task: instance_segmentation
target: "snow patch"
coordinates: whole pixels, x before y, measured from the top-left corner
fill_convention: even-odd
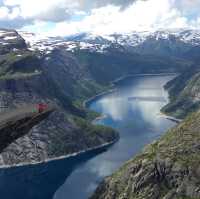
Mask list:
[[[8,40],[12,40],[17,39],[17,36],[7,36],[2,39],[7,41]]]
[[[76,49],[87,50],[94,52],[95,51],[100,53],[104,53],[111,45],[115,44],[123,46],[131,47],[135,47],[141,44],[150,38],[157,40],[167,40],[173,37],[183,42],[192,44],[193,45],[200,45],[200,30],[186,30],[182,29],[178,30],[166,30],[154,31],[132,32],[124,34],[100,35],[102,36],[91,34],[86,34],[80,37],[71,37],[66,38],[56,37],[49,37],[41,35],[36,35],[32,33],[20,32],[21,35],[29,46],[29,50],[34,51],[38,50],[43,53],[47,54],[51,53],[53,49],[60,48],[64,49],[67,51],[74,52]]]

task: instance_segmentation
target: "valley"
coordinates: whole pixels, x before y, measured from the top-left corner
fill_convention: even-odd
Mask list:
[[[199,189],[198,170],[199,138],[198,113],[200,101],[199,94],[199,70],[200,34],[198,30],[185,30],[145,32],[133,32],[129,34],[115,34],[104,36],[85,34],[76,35],[72,37],[44,37],[30,33],[6,29],[0,29],[0,96],[1,114],[10,109],[17,109],[27,104],[50,103],[57,107],[55,111],[21,136],[17,137],[4,147],[0,155],[0,167],[14,167],[10,169],[1,169],[2,182],[0,186],[2,190],[12,181],[10,188],[16,195],[16,199],[21,199],[22,189],[26,189],[27,198],[31,199],[40,198],[65,198],[67,193],[72,198],[80,199],[91,197],[95,199],[130,199],[153,198],[172,199],[199,198]],[[160,108],[163,113],[185,121],[171,130],[165,135],[161,137],[169,128],[176,126],[174,122],[166,119],[160,115]],[[87,180],[87,188],[81,185],[80,193],[75,192],[74,188],[81,175]],[[101,97],[96,98],[90,103],[86,103],[90,108],[84,106],[84,102],[101,93],[106,93]],[[111,168],[100,176],[97,174],[102,168],[107,167],[110,162]],[[43,179],[46,174],[51,180],[50,191]],[[146,147],[144,151],[132,159],[146,145],[155,140],[159,140]],[[7,191],[3,191],[4,199],[13,199]],[[22,183],[16,186],[17,178],[22,178]],[[15,169],[16,165],[33,165]],[[102,114],[105,116],[95,122],[93,121]],[[55,170],[60,170],[58,179],[57,180]],[[31,173],[26,185],[26,174]],[[96,168],[96,173],[92,172],[91,167]],[[100,182],[108,175],[112,175],[104,180],[100,185]],[[59,160],[47,163],[46,160]],[[106,94],[108,90],[113,90],[114,92]],[[70,159],[61,159],[68,156]],[[169,92],[169,102],[167,92]],[[40,196],[41,188],[43,192]],[[160,74],[155,76],[151,74]],[[175,78],[174,74],[178,74]]]

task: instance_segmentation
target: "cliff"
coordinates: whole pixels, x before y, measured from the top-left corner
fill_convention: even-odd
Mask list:
[[[5,43],[5,38],[9,38],[4,46],[4,50],[0,51],[0,111],[3,116],[5,106],[12,110],[25,104],[50,103],[56,105],[57,109],[47,118],[36,125],[26,133],[21,132],[20,136],[14,136],[18,139],[9,139],[9,146],[5,140],[5,147],[0,156],[0,165],[10,165],[34,163],[40,162],[49,159],[68,155],[82,151],[108,143],[116,141],[118,135],[114,130],[100,126],[93,126],[87,116],[90,115],[90,119],[92,114],[79,105],[85,99],[101,91],[102,87],[91,80],[87,80],[88,76],[86,71],[76,60],[71,54],[63,50],[56,50],[49,54],[42,53],[38,51],[30,51],[24,40],[16,31],[0,30],[2,33],[0,39]]]
[[[12,110],[2,113],[0,119],[0,153],[10,144],[19,138],[29,133],[29,132],[33,127],[41,122],[47,118],[54,111],[54,107],[49,107],[49,108],[40,113],[38,111],[36,107],[36,105],[31,104]]]

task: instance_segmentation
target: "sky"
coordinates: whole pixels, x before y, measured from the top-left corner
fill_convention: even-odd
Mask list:
[[[200,28],[200,0],[0,0],[0,28],[13,28],[19,30],[23,30],[53,36],[67,36],[86,32],[99,35],[105,35],[115,33],[128,33],[134,31],[145,31],[163,29],[177,29],[181,28],[188,29],[196,29]]]

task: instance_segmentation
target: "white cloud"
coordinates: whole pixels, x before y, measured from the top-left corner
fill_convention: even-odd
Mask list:
[[[4,6],[3,6],[1,7],[0,8],[0,17],[1,21],[3,19],[11,20],[19,16],[20,10],[17,8],[15,8],[11,9],[11,10]]]
[[[10,11],[10,6],[20,10],[17,17],[15,18],[20,17],[24,19],[42,20],[47,21],[56,21],[54,22],[65,20],[77,12],[80,12],[89,11],[95,7],[104,6],[108,4],[117,2],[117,4],[122,5],[127,5],[129,1],[130,2],[135,1],[133,0],[101,0],[102,1],[96,0],[3,0],[3,3],[4,7],[7,7],[9,13]],[[2,0],[0,0],[0,4],[1,2]]]
[[[198,0],[174,0],[174,3],[176,7],[182,11],[182,13],[191,15],[195,14],[193,15],[199,14],[200,5],[200,1]]]
[[[110,5],[102,8],[93,9],[90,15],[85,17],[83,20],[76,22],[62,22],[57,24],[54,30],[48,33],[55,35],[67,35],[76,34],[82,32],[91,32],[95,34],[109,34],[117,32],[118,33],[137,31],[150,30],[170,28],[191,28],[198,27],[199,23],[197,23],[197,20],[191,20],[183,15],[182,11],[176,7],[176,1],[172,0],[150,0],[146,1],[138,1],[134,3],[122,11],[119,6]]]
[[[55,27],[47,34],[56,35],[69,35],[84,32],[91,32],[95,34],[101,34],[120,33],[133,31],[150,30],[166,28],[200,28],[200,15],[199,10],[200,4],[200,0],[120,0],[3,0],[3,4],[0,2],[3,6],[0,9],[0,26],[8,26],[9,23],[14,27],[22,27],[26,26],[25,30],[29,27],[36,30],[38,29],[42,30],[42,26],[47,27],[49,22],[55,23]]]
[[[78,4],[76,1],[68,0],[5,0],[4,3],[5,6],[12,6],[15,8],[20,10],[20,12],[18,17],[21,17],[25,19],[30,18],[38,20],[48,20],[57,21],[66,19],[66,18],[70,13],[74,9],[78,8]]]
[[[0,18],[7,18],[9,14],[9,9],[6,7],[0,7]]]

